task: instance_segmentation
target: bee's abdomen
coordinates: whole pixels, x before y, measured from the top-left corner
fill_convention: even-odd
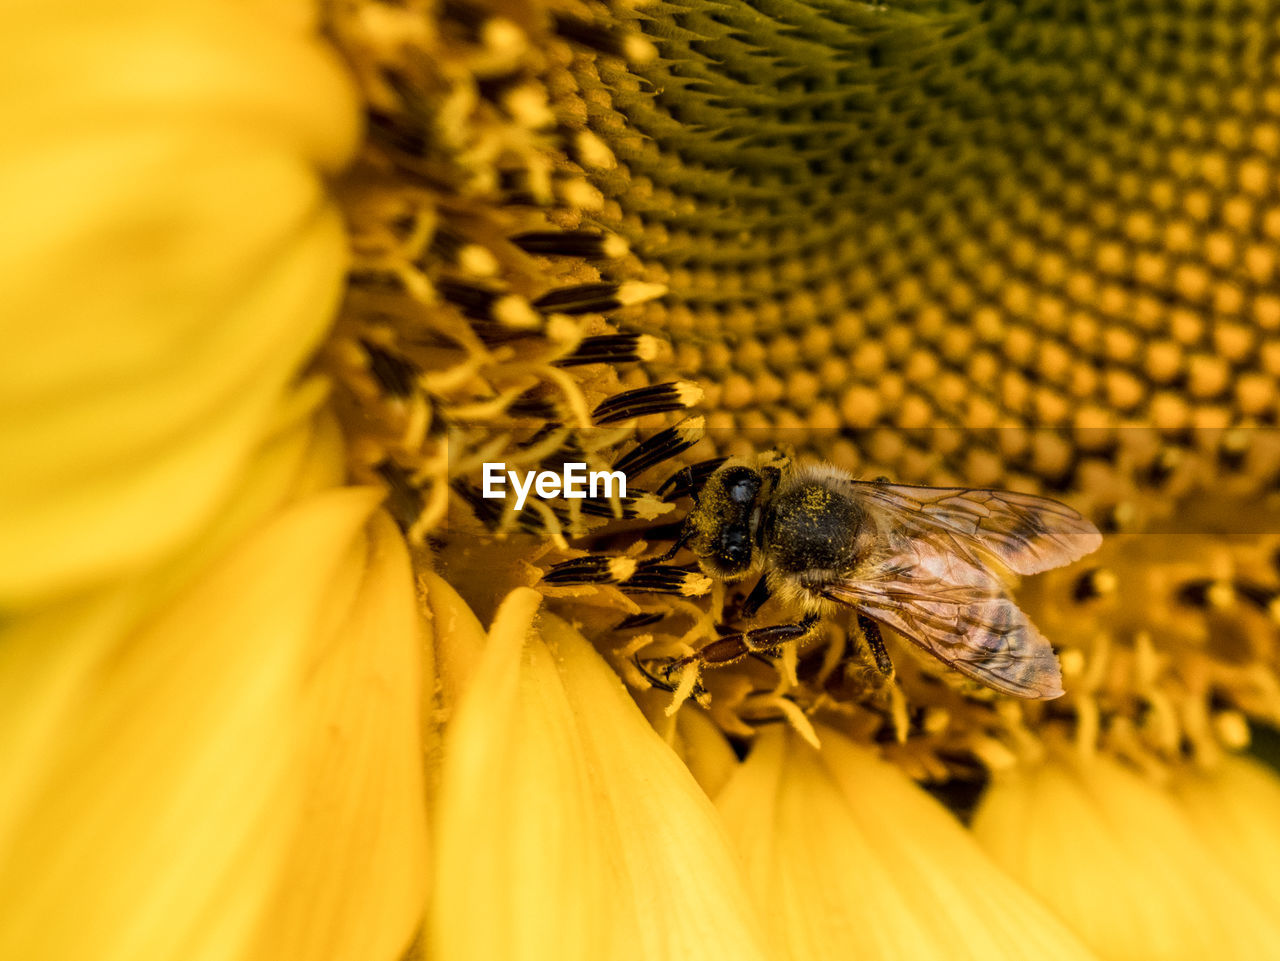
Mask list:
[[[842,571],[850,569],[857,561],[857,544],[864,512],[851,500],[830,487],[818,484],[799,484],[778,494],[770,504],[764,519],[764,543],[769,562],[779,570],[796,574],[820,570]]]

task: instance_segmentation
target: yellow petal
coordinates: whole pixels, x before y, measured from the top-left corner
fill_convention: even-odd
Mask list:
[[[443,765],[442,731],[458,704],[484,648],[485,631],[467,604],[445,580],[431,570],[419,573],[420,593],[427,622],[425,626],[433,640],[426,653],[431,662],[432,687],[423,693],[424,739],[427,752],[426,765],[428,797],[434,806]]]
[[[278,408],[262,442],[251,453],[245,469],[237,475],[235,485],[211,523],[202,529],[198,542],[189,542],[177,561],[164,565],[170,571],[187,566],[203,567],[217,555],[284,508],[307,497],[343,485],[347,468],[345,443],[335,417],[326,404],[329,394],[328,383],[313,378],[287,394]]]
[[[421,575],[431,619],[433,633],[437,639],[435,646],[435,663],[440,692],[440,704],[446,714],[456,707],[479,662],[485,639],[485,631],[468,605],[447,582],[436,573],[428,571]]]
[[[178,4],[123,2],[16,4],[0,37],[0,121],[6,132],[6,155],[0,170],[0,200],[7,222],[0,251],[0,438],[8,469],[0,473],[0,602],[9,608],[140,566],[174,550],[214,515],[269,425],[286,386],[296,376],[330,321],[341,288],[346,242],[340,218],[326,196],[322,175],[351,153],[356,129],[354,97],[334,59],[311,35],[253,15],[250,7],[202,0]]]
[[[310,739],[303,819],[274,902],[266,910],[262,938],[252,955],[265,959],[360,961],[398,958],[421,920],[426,898],[426,819],[421,736],[421,648],[408,554],[402,536],[385,514],[378,513],[371,524],[368,565],[347,621],[330,632],[329,642],[306,670],[306,726]]]
[[[209,523],[176,555],[147,570],[146,576],[134,581],[137,607],[144,613],[166,602],[173,593],[253,530],[276,515],[283,508],[312,495],[342,485],[346,472],[345,445],[332,412],[320,405],[328,395],[327,384],[313,379],[285,398],[260,444],[251,451],[249,461],[234,479],[236,483]]]
[[[11,619],[5,630],[12,640],[7,653],[15,658],[10,673],[0,674],[0,684],[4,684],[5,723],[0,726],[0,753],[10,770],[19,771],[44,752],[47,739],[57,738],[66,713],[74,711],[81,684],[93,684],[91,675],[102,652],[160,610],[253,529],[266,522],[286,506],[339,484],[344,473],[343,444],[331,417],[313,410],[320,397],[305,388],[294,396],[293,403],[278,412],[278,427],[254,454],[250,469],[242,475],[229,505],[183,554],[140,579],[63,600],[58,604]],[[16,800],[18,785],[12,781],[0,796],[0,822],[7,802]],[[57,646],[44,649],[55,638]]]
[[[816,751],[792,730],[776,726],[762,730],[746,761],[715,800],[744,857],[762,915],[768,919],[779,957],[808,961],[827,959],[973,959],[977,961],[1033,958],[1084,961],[1093,957],[1047,910],[986,858],[965,829],[942,807],[895,768],[830,729],[819,729],[822,751]]]
[[[725,736],[711,718],[701,709],[687,707],[678,713],[676,721],[676,749],[708,796],[714,798],[738,769],[738,760]]]
[[[1174,782],[1175,798],[1193,825],[1196,834],[1257,897],[1265,899],[1271,912],[1280,911],[1280,810],[1280,780],[1272,769],[1245,757],[1227,757],[1213,773],[1186,772]]]
[[[1280,925],[1228,871],[1166,792],[1103,756],[1083,762],[1065,754],[1037,768],[1001,778],[987,791],[973,824],[974,833],[995,859],[1050,906],[1103,958],[1117,961],[1280,957]]]
[[[476,669],[447,732],[436,832],[439,842],[428,933],[429,956],[451,961],[549,959],[644,959],[648,961],[762,957],[746,892],[715,812],[686,769],[648,725],[609,667],[574,628],[547,614],[533,624],[540,596],[524,587],[512,593],[499,609]]]
[[[0,957],[36,960],[94,956],[102,961],[179,957],[197,960],[243,957],[268,898],[281,882],[304,805],[314,738],[305,692],[307,676],[356,597],[367,556],[359,532],[378,498],[366,490],[341,490],[311,498],[244,541],[137,630],[112,631],[120,622],[110,598],[10,622],[0,638],[0,734],[6,746],[6,790],[0,796]]]

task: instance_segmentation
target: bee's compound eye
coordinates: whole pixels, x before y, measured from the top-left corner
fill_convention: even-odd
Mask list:
[[[731,502],[739,504],[748,504],[755,498],[759,491],[761,482],[758,474],[748,468],[738,467],[727,472],[723,479],[724,490]]]

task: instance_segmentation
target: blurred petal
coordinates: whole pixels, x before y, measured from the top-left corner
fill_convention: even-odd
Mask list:
[[[0,928],[0,957],[29,959],[182,957],[194,961],[244,956],[268,898],[281,882],[313,773],[315,702],[307,693],[308,674],[334,642],[334,628],[348,618],[362,582],[367,550],[359,533],[378,498],[365,490],[343,490],[312,497],[237,546],[140,628],[120,632],[122,602],[109,594],[7,624],[0,640],[0,735],[6,749],[6,790],[0,797],[0,898],[6,917]]]
[[[986,858],[963,827],[947,811],[895,768],[830,729],[819,729],[821,752],[813,750],[794,731],[775,726],[762,730],[748,758],[715,800],[744,856],[761,911],[770,921],[779,956],[806,961],[825,959],[1003,959],[1046,958],[1085,961],[1094,957],[1047,910]]]
[[[1055,910],[1103,958],[1121,961],[1132,959],[1280,958],[1280,923],[1264,912],[1258,901],[1226,868],[1167,794],[1133,773],[1101,755],[1086,762],[1064,754],[1036,769],[1012,773],[997,780],[987,792],[973,824],[974,833],[993,858]]]
[[[128,0],[123,3],[11,3],[0,39],[0,120],[7,134],[0,195],[7,225],[0,253],[0,436],[9,468],[0,474],[0,602],[10,607],[137,567],[175,549],[215,514],[250,453],[268,431],[286,385],[293,380],[332,319],[347,257],[341,220],[326,195],[322,176],[349,156],[357,129],[353,93],[331,54],[293,18],[261,19],[247,6],[202,0],[181,4]]]
[[[255,528],[292,503],[340,484],[344,468],[342,442],[330,417],[314,412],[315,392],[303,390],[278,415],[278,427],[253,456],[249,470],[241,476],[228,507],[181,556],[134,581],[62,600],[59,604],[12,619],[4,631],[12,639],[9,652],[14,673],[0,673],[5,708],[0,729],[0,755],[14,774],[0,795],[0,824],[4,821],[8,803],[18,801],[24,789],[23,772],[43,754],[53,750],[84,686],[95,684],[101,653],[166,605]]]
[[[426,899],[426,837],[420,712],[421,649],[408,555],[402,536],[387,516],[379,512],[371,524],[368,566],[348,618],[331,636],[306,673],[309,718],[303,722],[311,740],[303,821],[274,904],[268,907],[258,958],[360,960],[396,958],[405,948],[421,918]]]
[[[436,836],[440,841],[429,932],[429,955],[451,961],[471,959],[642,959],[761,958],[751,906],[715,812],[686,769],[648,725],[611,670],[574,628],[545,613],[534,626],[540,595],[522,587],[502,604],[464,697],[447,731]]]
[[[249,460],[234,478],[234,486],[214,516],[185,547],[181,553],[156,566],[135,581],[138,607],[144,612],[162,604],[192,577],[203,571],[223,553],[284,508],[314,494],[342,485],[346,470],[344,442],[331,412],[320,406],[327,395],[327,384],[312,379],[285,397],[267,430],[268,434],[251,453]]]
[[[1228,868],[1258,897],[1266,900],[1270,911],[1280,910],[1280,820],[1280,780],[1272,769],[1246,757],[1227,757],[1213,772],[1188,771],[1174,782],[1175,797],[1199,837]]]

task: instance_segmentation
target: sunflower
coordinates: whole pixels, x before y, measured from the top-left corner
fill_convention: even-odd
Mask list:
[[[1276,955],[1280,782],[1243,751],[1280,716],[1276,642],[1277,375],[1280,95],[1271,2],[1142,4],[1121,10],[946,0],[897,5],[719,0],[219,4],[10,4],[4,54],[4,354],[0,590],[0,957],[425,958],[1190,958]],[[895,647],[891,681],[871,670],[856,631],[835,623],[825,644],[707,672],[665,692],[638,665],[709,642],[733,593],[691,572],[642,568],[676,514],[655,481],[594,509],[538,497],[519,513],[478,493],[481,464],[627,466],[635,476],[774,446],[897,482],[1016,488],[1069,500],[1108,532],[1101,552],[1024,584],[1016,597],[1060,650],[1067,697],[1028,705],[954,686]],[[605,572],[594,585],[544,579],[551,569]],[[582,558],[583,534],[613,550]]]

